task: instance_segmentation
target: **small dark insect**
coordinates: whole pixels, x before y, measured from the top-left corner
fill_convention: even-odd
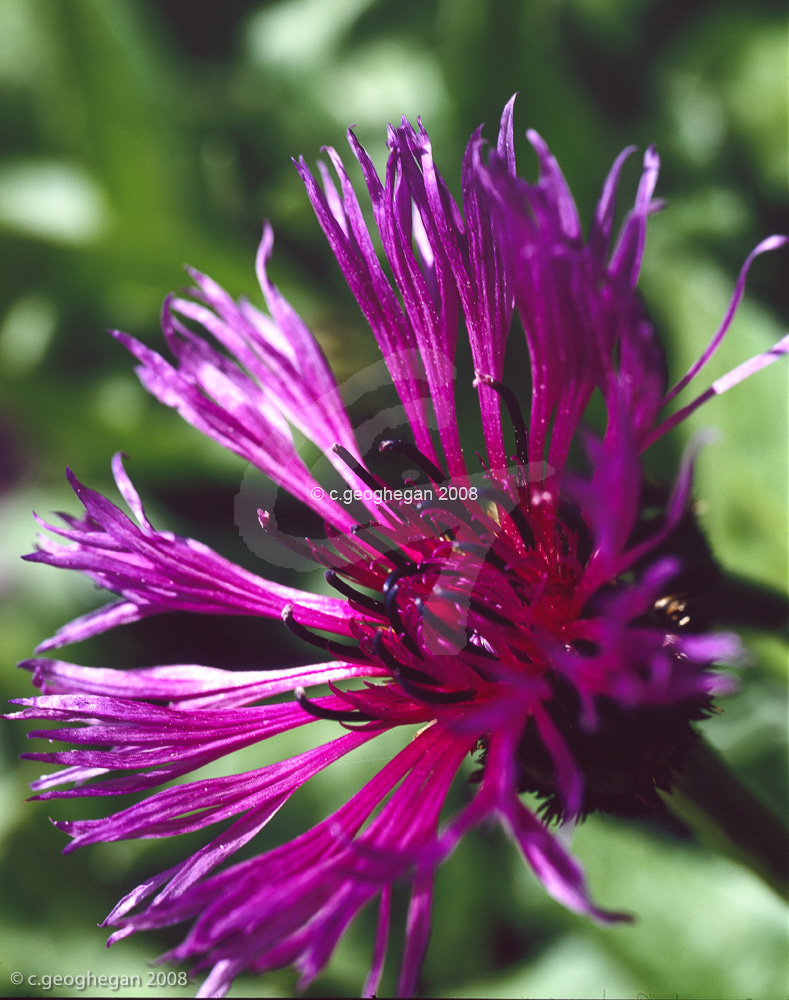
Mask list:
[[[717,626],[785,632],[789,624],[789,602],[787,596],[722,570],[713,556],[704,533],[698,523],[696,508],[691,507],[661,546],[650,554],[650,563],[661,556],[675,556],[682,564],[681,572],[668,584],[669,590],[654,602],[649,621],[669,631],[699,633]],[[649,515],[649,506],[660,512],[665,510],[667,491],[648,483],[644,488],[645,503],[647,514],[638,524],[631,541],[640,541],[658,529],[660,514]],[[637,573],[647,567],[638,566]]]
[[[650,553],[649,560],[650,565],[661,557],[670,556],[678,559],[681,565],[680,572],[668,584],[670,589],[655,600],[650,615],[651,622],[671,632],[704,632],[711,628],[716,617],[718,592],[721,585],[722,575],[705,536],[699,525],[695,508],[691,506],[661,545]],[[666,491],[651,484],[644,484],[644,497],[647,514],[636,527],[632,541],[647,537],[656,531],[668,499]],[[661,513],[650,516],[649,508],[657,508]],[[637,572],[647,567],[635,567]]]
[[[693,623],[694,619],[691,613],[692,598],[688,593],[682,592],[663,596],[654,602],[653,610],[656,615],[663,619],[666,625],[677,631],[688,629]]]

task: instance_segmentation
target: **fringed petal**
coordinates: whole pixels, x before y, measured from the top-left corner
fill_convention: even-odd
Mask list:
[[[104,496],[82,485],[69,470],[69,481],[86,510],[87,520],[79,527],[65,529],[45,524],[47,529],[73,542],[61,547],[43,539],[38,551],[24,558],[84,572],[102,587],[120,595],[124,600],[76,620],[38,648],[43,651],[97,634],[117,625],[166,611],[198,611],[203,613],[257,615],[278,618],[289,604],[296,608],[295,617],[301,624],[349,635],[350,607],[342,600],[319,596],[267,581],[232,563],[196,540],[153,530],[146,519],[138,526]],[[122,478],[123,489],[128,493],[131,483]],[[140,506],[136,513],[145,518]]]

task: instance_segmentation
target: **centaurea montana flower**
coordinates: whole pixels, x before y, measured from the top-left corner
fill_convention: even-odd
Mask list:
[[[72,622],[40,647],[40,653],[164,611],[282,617],[290,630],[332,657],[303,667],[240,672],[183,664],[123,671],[79,666],[40,656],[25,663],[41,692],[16,716],[63,724],[31,735],[74,744],[76,748],[25,755],[66,768],[33,783],[40,799],[146,793],[141,800],[101,819],[60,822],[74,849],[91,843],[171,835],[232,821],[191,857],[132,890],[107,917],[114,941],[136,931],[191,921],[186,938],[165,957],[210,969],[200,994],[222,996],[237,973],[296,966],[303,987],[322,969],[349,924],[365,905],[378,901],[378,929],[365,994],[377,990],[384,963],[394,882],[412,886],[398,991],[413,993],[428,940],[434,872],[471,826],[496,819],[514,840],[548,893],[568,908],[604,923],[626,918],[591,901],[581,868],[549,826],[601,810],[630,815],[655,812],[696,736],[692,726],[733,683],[714,666],[738,661],[738,638],[709,631],[696,575],[712,580],[715,566],[690,511],[693,453],[685,456],[670,492],[646,482],[641,454],[698,406],[789,351],[789,338],[726,375],[670,417],[660,415],[709,360],[731,324],[753,257],[785,242],[774,236],[759,244],[745,262],[724,320],[702,357],[670,392],[661,344],[635,290],[660,161],[648,148],[635,201],[612,242],[616,190],[629,148],[617,158],[605,182],[586,240],[561,170],[540,135],[527,133],[541,169],[536,184],[516,177],[511,102],[504,111],[496,148],[486,153],[480,129],[470,139],[462,169],[462,211],[442,182],[422,123],[389,128],[386,176],[381,178],[351,130],[348,138],[364,178],[388,268],[380,260],[344,165],[334,149],[327,150],[337,181],[322,163],[320,185],[303,160],[296,164],[319,222],[378,343],[410,426],[411,439],[378,440],[377,447],[413,467],[406,485],[423,490],[422,503],[405,502],[360,448],[335,380],[314,338],[268,277],[273,234],[266,226],[256,264],[268,316],[194,272],[193,296],[166,301],[162,327],[175,364],[123,333],[114,334],[136,357],[143,386],[200,430],[251,463],[321,517],[327,537],[298,543],[325,571],[338,596],[321,596],[268,581],[226,560],[200,542],[153,528],[118,456],[112,462],[116,484],[134,519],[68,473],[86,514],[48,528],[69,544],[43,539],[32,560],[81,571],[121,599]],[[299,787],[332,763],[394,728],[403,731],[403,749],[342,807],[297,839],[242,862],[220,867],[264,827]],[[320,719],[336,720],[337,738],[298,757],[235,775],[162,786],[236,750]],[[461,319],[469,338],[486,455],[471,463],[461,444],[455,393],[455,355]],[[320,485],[296,450],[293,428],[313,442],[357,498],[360,515]],[[463,762],[477,752],[476,792],[460,813],[440,823],[442,806]],[[516,310],[525,332],[532,371],[505,371],[505,349]],[[580,426],[594,392],[604,401],[607,424],[600,435]],[[580,437],[590,472],[568,471],[570,447]],[[520,799],[529,790],[544,803],[541,818]],[[261,530],[277,533],[271,515],[261,511]],[[329,694],[305,693],[328,683]]]

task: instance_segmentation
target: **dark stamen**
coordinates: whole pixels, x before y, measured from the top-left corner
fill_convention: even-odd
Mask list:
[[[348,583],[340,578],[334,569],[328,569],[324,574],[327,583],[344,596],[360,605],[369,611],[376,614],[380,614],[384,612],[384,604],[378,600],[357,590]]]
[[[439,485],[447,481],[447,477],[442,470],[423,454],[413,443],[397,439],[389,439],[381,442],[378,449],[382,454],[392,451],[400,452],[412,460],[435,484]]]
[[[495,610],[487,602],[472,597],[470,603],[470,607],[478,614],[491,622],[491,623],[507,627],[513,626],[512,618],[509,618]]]
[[[575,555],[581,564],[585,564],[591,556],[593,545],[589,529],[583,519],[577,506],[566,501],[561,501],[558,510],[559,515],[565,527],[573,532],[575,536]],[[565,540],[565,544],[569,545],[569,541]]]
[[[309,714],[320,719],[344,723],[349,722],[372,721],[372,717],[358,711],[346,711],[329,709],[318,705],[307,698],[303,687],[299,687],[294,690],[295,697],[301,708]]]
[[[474,691],[470,689],[449,692],[426,689],[416,684],[403,675],[403,671],[397,671],[396,680],[406,693],[422,702],[433,704],[453,704],[473,699]]]
[[[407,666],[399,662],[391,651],[384,644],[382,631],[378,631],[373,640],[373,649],[375,654],[395,675],[399,679],[403,676],[416,683],[428,686],[439,686],[440,682],[424,672],[412,667]]]
[[[401,632],[405,630],[396,602],[399,585],[402,578],[414,574],[418,568],[412,564],[392,571],[387,577],[383,585],[384,603],[385,612],[396,631]]]
[[[519,460],[524,465],[528,465],[528,431],[517,398],[511,389],[489,375],[475,372],[475,384],[481,384],[490,387],[502,397],[508,411],[515,435],[516,453]]]
[[[527,520],[524,512],[520,505],[515,506],[507,512],[515,525],[523,541],[526,545],[530,549],[535,547],[536,541],[532,529]]]
[[[358,477],[370,488],[375,491],[384,491],[385,485],[374,477],[361,463],[357,461],[345,447],[336,442],[332,447],[332,449]]]
[[[403,553],[396,549],[387,549],[385,542],[374,537],[368,534],[363,537],[362,541],[381,554],[397,567],[408,567],[414,565]],[[367,523],[354,526],[351,530],[352,534],[358,538],[361,538],[361,533],[377,526],[377,522],[372,521]]]
[[[398,636],[403,645],[414,657],[421,658],[422,652],[413,637],[406,632],[398,633]]]
[[[282,613],[282,618],[288,629],[300,639],[329,653],[340,660],[348,660],[363,662],[367,660],[367,656],[357,647],[342,643],[313,633],[304,626],[295,621],[292,606],[287,606]]]
[[[453,704],[473,698],[474,693],[472,689],[451,692],[430,690],[441,683],[423,672],[399,663],[393,655],[384,645],[381,632],[378,632],[374,640],[374,647],[376,654],[393,672],[395,679],[405,692],[419,701],[434,704]]]

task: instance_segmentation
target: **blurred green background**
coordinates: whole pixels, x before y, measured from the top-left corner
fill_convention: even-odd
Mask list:
[[[62,475],[68,463],[86,483],[113,494],[108,460],[119,449],[158,526],[199,537],[257,572],[267,572],[237,537],[232,508],[245,468],[142,392],[126,354],[104,331],[115,326],[159,346],[158,313],[164,294],[185,284],[185,261],[258,303],[252,263],[264,216],[276,227],[273,277],[316,332],[341,378],[375,360],[373,346],[318,229],[289,157],[303,154],[313,163],[325,143],[345,149],[344,130],[351,122],[379,165],[385,161],[385,122],[423,115],[441,171],[458,194],[461,150],[480,121],[493,139],[502,106],[515,90],[520,173],[535,176],[524,129],[538,128],[556,153],[587,221],[606,170],[623,145],[657,143],[664,162],[658,189],[670,206],[651,225],[641,289],[667,340],[671,374],[681,376],[718,326],[741,263],[756,241],[786,227],[786,35],[784,3],[659,0],[4,0],[0,7],[0,467],[2,695],[28,695],[28,677],[12,667],[62,623],[98,604],[91,584],[20,560],[35,535],[29,511],[78,510]],[[675,841],[647,827],[594,818],[577,831],[575,843],[599,903],[638,914],[635,926],[601,931],[550,902],[503,837],[482,830],[468,839],[439,875],[431,946],[421,982],[424,994],[452,996],[770,998],[784,995],[787,967],[785,909],[756,877],[694,840]],[[64,838],[46,819],[103,814],[95,803],[23,804],[39,765],[15,762],[26,743],[22,726],[5,727],[2,740],[0,987],[18,995],[47,995],[42,987],[11,986],[10,975],[140,975],[145,985],[150,961],[177,938],[135,938],[106,951],[98,923],[122,894],[202,841],[103,845],[61,859]],[[667,479],[693,429],[714,424],[723,436],[701,456],[697,481],[704,527],[724,568],[786,590],[787,367],[778,365],[703,410],[656,453]],[[74,662],[118,666],[190,661],[240,667],[297,662],[303,654],[278,623],[168,615],[65,651]],[[705,730],[733,768],[779,813],[785,815],[786,649],[779,637],[746,636],[754,657],[739,694]],[[786,253],[758,260],[737,322],[702,384],[779,339]],[[362,919],[311,991],[315,995],[358,993],[371,953],[371,920]],[[297,796],[264,845],[297,833],[355,786],[354,765]],[[296,977],[287,973],[237,982],[232,995],[276,995],[292,991]],[[142,988],[131,994],[192,995],[191,987]],[[298,734],[278,744],[278,754],[304,748]],[[628,201],[639,174],[634,161],[625,173]]]

